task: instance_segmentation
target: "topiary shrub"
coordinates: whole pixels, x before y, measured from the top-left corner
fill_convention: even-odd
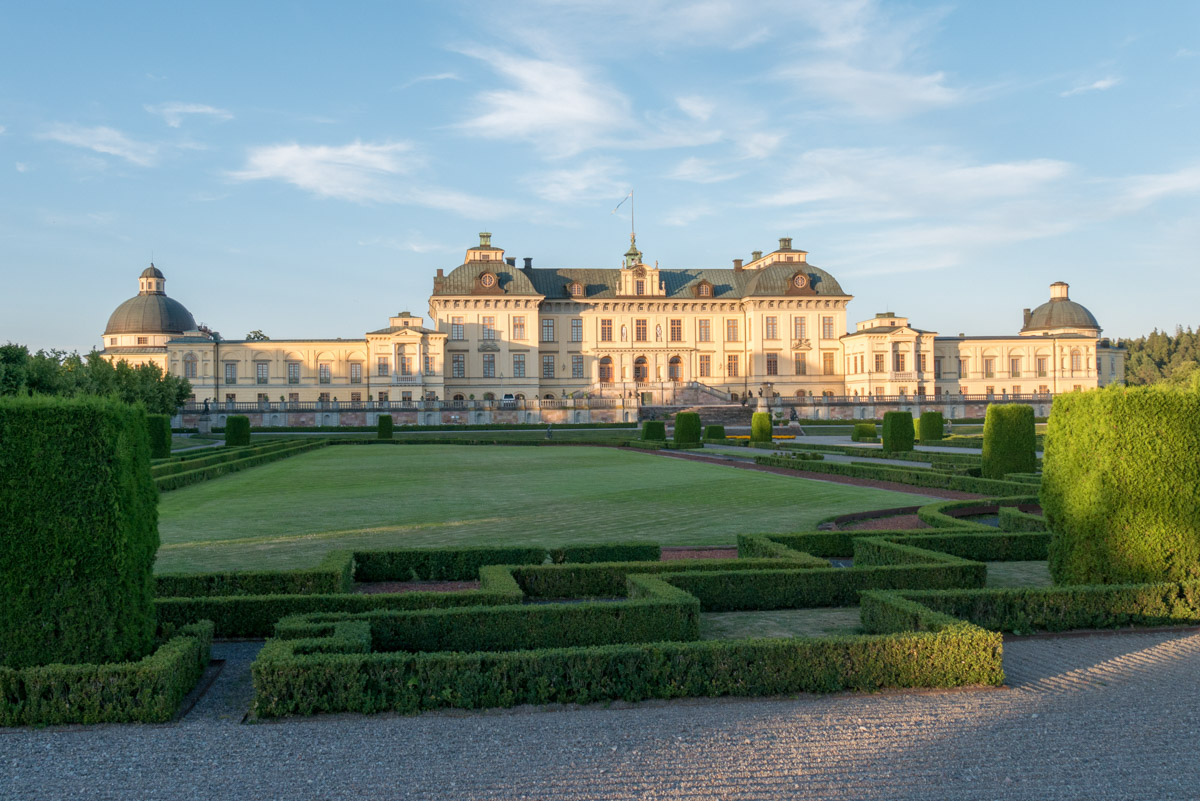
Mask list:
[[[681,412],[675,417],[674,432],[674,443],[679,444],[692,444],[700,442],[702,430],[701,422],[699,414],[694,412]]]
[[[984,427],[982,457],[982,476],[986,478],[1001,479],[1009,473],[1032,473],[1036,471],[1036,439],[1033,407],[1026,405],[1005,405],[991,404],[987,410]]]
[[[912,451],[914,446],[914,432],[913,421],[911,412],[885,412],[882,424],[882,450],[890,452]]]
[[[140,659],[152,650],[156,623],[151,570],[158,545],[156,493],[151,477],[146,414],[141,408],[97,398],[65,399],[38,397],[0,401],[0,567],[0,666],[19,667],[57,663],[105,663]]]
[[[1200,577],[1200,446],[1200,391],[1168,388],[1114,386],[1101,390],[1062,394],[1055,398],[1045,439],[1040,500],[1048,530],[1053,532],[1049,556],[1050,573],[1058,584],[1083,584],[1175,581]]]
[[[150,414],[146,417],[149,437],[150,458],[165,458],[171,456],[171,449],[172,435],[169,415]]]
[[[755,412],[752,417],[750,442],[772,442],[772,426],[770,414],[765,412]]]
[[[926,411],[921,414],[919,420],[919,438],[920,442],[925,443],[936,441],[940,441],[943,437],[944,425],[944,419],[941,412],[931,411]]]
[[[876,426],[874,422],[868,423],[855,423],[851,437],[852,441],[860,442],[865,441],[874,441],[877,437]]]
[[[726,435],[724,425],[716,424],[711,424],[705,427],[703,438],[707,441],[722,441],[726,439]]]
[[[646,420],[643,424],[641,439],[645,441],[666,441],[666,436],[665,421]]]
[[[381,440],[391,440],[393,437],[394,424],[393,417],[389,414],[383,414],[379,416],[377,424],[377,438]]]
[[[225,431],[225,446],[244,446],[250,444],[250,422],[248,417],[243,415],[233,415],[226,418]]]

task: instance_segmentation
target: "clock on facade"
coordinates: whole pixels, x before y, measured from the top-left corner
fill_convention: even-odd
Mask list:
[[[497,281],[496,276],[490,273],[486,273],[481,276],[480,281],[482,286],[489,289],[495,286]]]
[[[798,289],[803,289],[807,284],[807,278],[805,275],[797,273],[792,280],[793,286]]]

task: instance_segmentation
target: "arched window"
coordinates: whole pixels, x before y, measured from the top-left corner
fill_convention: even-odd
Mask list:
[[[461,402],[465,400],[465,398],[463,394],[460,393],[453,396],[453,401],[457,402]]]
[[[613,380],[613,361],[611,357],[605,356],[600,359],[599,366],[599,379],[600,383],[611,383]]]
[[[1081,352],[1077,349],[1071,351],[1071,368],[1072,372],[1080,371],[1082,368]]]
[[[554,394],[552,393],[546,393],[543,397],[544,400],[554,400],[555,398]]]
[[[647,358],[643,356],[638,356],[634,362],[634,380],[637,382],[645,382],[649,380],[649,370]]]
[[[681,380],[682,375],[682,359],[678,356],[672,356],[669,362],[668,369],[668,377],[670,381],[677,382]]]
[[[194,353],[189,353],[184,356],[184,377],[188,379],[193,379],[197,377],[197,367],[198,359]]]

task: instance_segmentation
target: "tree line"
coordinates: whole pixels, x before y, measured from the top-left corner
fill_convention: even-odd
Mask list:
[[[150,413],[173,415],[192,393],[191,384],[185,379],[165,373],[157,365],[147,364],[134,367],[123,361],[114,365],[94,350],[85,356],[58,350],[30,352],[26,346],[9,343],[0,347],[0,396],[32,395],[36,394],[68,397],[84,395],[110,396],[131,404],[142,403]]]
[[[1190,326],[1186,330],[1178,325],[1173,336],[1155,329],[1151,334],[1135,339],[1125,339],[1120,342],[1128,351],[1125,368],[1127,383],[1131,385],[1144,385],[1162,382],[1179,383],[1190,383],[1200,367],[1200,332],[1194,332]]]

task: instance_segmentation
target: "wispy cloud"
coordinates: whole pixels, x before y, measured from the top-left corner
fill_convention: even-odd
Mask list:
[[[739,172],[722,169],[721,166],[711,160],[697,157],[690,157],[684,159],[667,174],[668,179],[705,184],[722,182],[739,177]]]
[[[208,105],[175,101],[154,105],[145,105],[144,109],[149,113],[162,117],[168,126],[179,129],[186,115],[197,115],[210,117],[218,121],[227,121],[233,119],[234,115],[227,110],[218,108]]]
[[[441,73],[419,76],[409,80],[395,87],[392,91],[397,91],[408,88],[419,83],[444,81],[448,80],[459,81],[463,80],[460,76],[453,72],[443,72]]]
[[[685,114],[694,119],[700,121],[707,121],[712,115],[715,108],[715,103],[709,99],[698,96],[685,96],[676,98],[676,104]]]
[[[427,253],[452,252],[461,250],[461,246],[450,246],[440,243],[431,242],[420,237],[412,237],[405,239],[399,239],[391,237],[375,237],[370,239],[358,240],[357,244],[362,247],[380,247],[393,250],[422,254]]]
[[[26,163],[20,162],[16,162],[14,166],[17,172],[23,173],[27,172],[30,168]]]
[[[624,165],[618,160],[609,158],[590,159],[578,167],[547,171],[530,176],[523,181],[537,196],[546,201],[557,204],[572,204],[616,197],[627,191],[627,183],[619,178],[625,171]]]
[[[1172,57],[1176,59],[1185,59],[1192,58],[1200,54],[1200,51],[1193,50],[1185,47],[1180,47]]]
[[[1095,91],[1104,91],[1112,88],[1116,86],[1121,82],[1119,78],[1110,76],[1087,84],[1078,85],[1073,88],[1060,93],[1060,97],[1067,97],[1083,93]]]
[[[4,125],[0,125],[0,135],[4,134],[6,132],[6,128]]]
[[[138,166],[153,166],[159,161],[159,147],[154,144],[132,140],[119,131],[105,126],[86,127],[77,125],[56,124],[40,134],[39,138],[50,140],[118,157]]]

